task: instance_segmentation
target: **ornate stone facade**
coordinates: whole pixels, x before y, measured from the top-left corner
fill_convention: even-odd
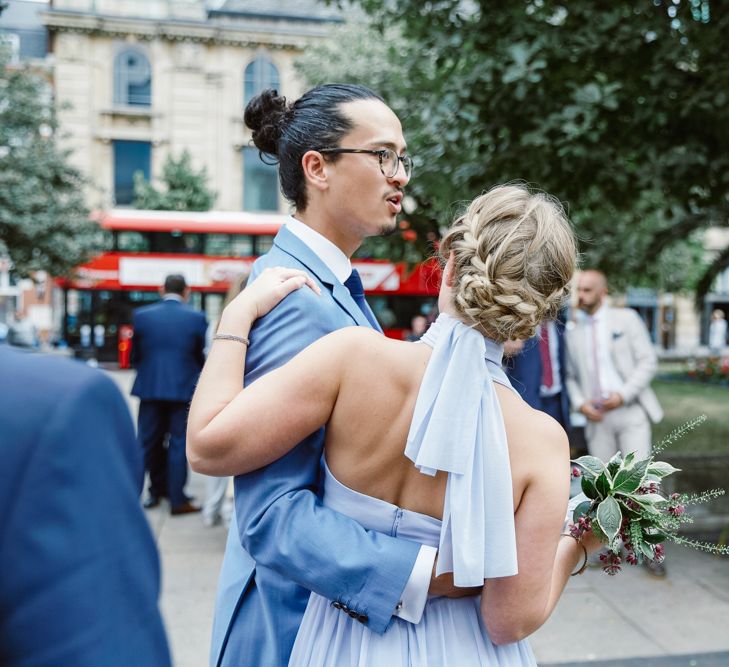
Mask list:
[[[63,128],[76,165],[91,178],[94,186],[87,195],[90,206],[106,208],[115,204],[115,169],[124,159],[114,155],[117,142],[143,142],[152,178],[158,176],[168,154],[177,157],[185,149],[191,153],[194,168],[207,167],[210,187],[217,192],[216,209],[239,210],[244,207],[244,168],[243,149],[251,139],[241,120],[244,106],[244,71],[258,57],[275,67],[281,92],[292,99],[300,95],[303,86],[294,69],[294,60],[309,44],[325,36],[331,25],[342,20],[331,9],[324,11],[315,3],[292,0],[265,4],[277,8],[265,10],[246,2],[206,3],[199,0],[55,0],[42,16],[51,37],[55,93]],[[149,82],[136,88],[133,77],[119,81],[120,76],[137,76],[147,60]],[[125,73],[119,74],[119,59],[129,53],[136,59],[124,64]],[[286,202],[278,196],[278,210],[286,211]],[[124,91],[135,91],[141,94],[134,99]]]

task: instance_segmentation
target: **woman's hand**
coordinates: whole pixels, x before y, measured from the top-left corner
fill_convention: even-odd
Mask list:
[[[269,312],[290,293],[307,285],[319,296],[321,290],[311,277],[305,272],[300,270],[280,267],[266,269],[238,295],[231,302],[225,309],[221,318],[221,326],[224,320],[230,324],[242,323],[251,324],[256,320]]]

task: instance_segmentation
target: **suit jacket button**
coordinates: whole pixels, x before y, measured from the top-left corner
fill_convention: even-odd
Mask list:
[[[343,607],[342,603],[338,601],[333,601],[330,605],[337,609],[342,609]]]
[[[348,610],[348,614],[351,618],[355,618],[355,619],[359,617],[359,614],[354,610],[350,610],[352,609]]]
[[[368,622],[368,616],[364,614],[361,614],[357,616],[357,620],[362,623],[365,624]]]

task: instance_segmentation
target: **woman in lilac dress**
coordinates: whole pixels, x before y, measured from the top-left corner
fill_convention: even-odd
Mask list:
[[[576,263],[575,239],[560,205],[549,197],[514,185],[497,187],[477,198],[454,223],[440,244],[445,263],[439,301],[440,316],[419,344],[390,340],[370,330],[351,328],[338,331],[313,344],[288,363],[240,391],[230,383],[243,377],[246,346],[233,342],[212,349],[191,407],[188,431],[189,458],[194,468],[209,474],[240,474],[273,462],[310,433],[326,424],[323,503],[358,520],[367,529],[394,534],[438,548],[436,574],[453,577],[455,586],[479,587],[481,594],[456,599],[428,598],[419,624],[395,619],[382,636],[342,611],[347,605],[312,594],[293,650],[290,665],[432,665],[458,667],[465,665],[535,666],[536,662],[525,638],[543,624],[554,608],[569,577],[599,545],[590,533],[580,542],[562,533],[569,492],[569,452],[566,435],[555,420],[529,407],[511,387],[500,366],[504,340],[530,338],[541,320],[554,316],[563,304]],[[274,269],[265,272],[224,311],[219,331],[245,337],[254,321],[296,288],[320,290],[310,277],[296,270]]]

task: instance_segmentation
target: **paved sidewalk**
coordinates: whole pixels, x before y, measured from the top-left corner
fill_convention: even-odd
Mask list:
[[[668,576],[664,579],[653,579],[640,568],[627,566],[617,577],[610,577],[597,570],[587,570],[583,576],[572,578],[551,618],[530,640],[540,665],[611,667],[729,667],[729,557],[719,558],[669,544],[667,551]],[[161,606],[176,667],[205,667],[207,663],[216,584],[227,534],[222,526],[205,528],[198,514],[171,518],[165,505],[147,512],[161,552],[163,583]],[[200,500],[203,496],[204,484],[201,476],[192,473],[187,489]],[[132,373],[118,371],[111,373],[127,396],[131,385]],[[137,408],[133,398],[129,403],[133,413]]]

